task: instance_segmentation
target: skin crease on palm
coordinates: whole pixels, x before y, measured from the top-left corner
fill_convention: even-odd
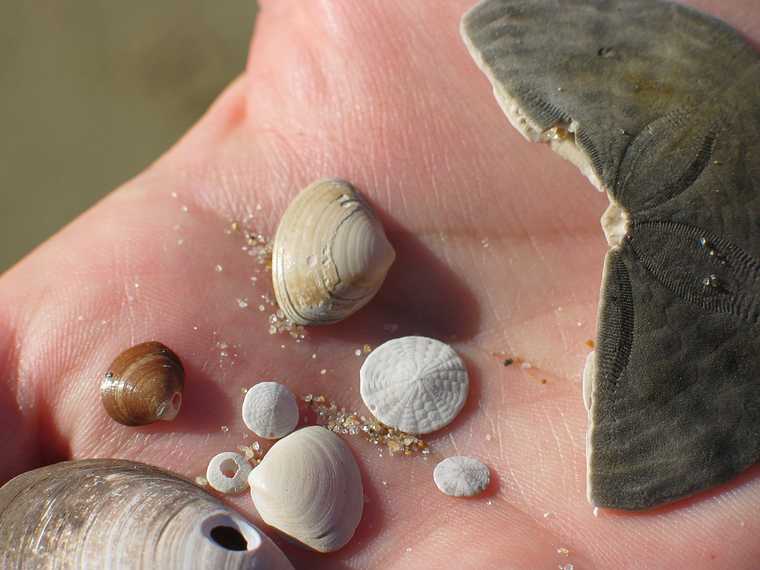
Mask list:
[[[246,73],[229,87],[198,125],[163,158],[59,233],[0,279],[0,428],[3,432],[0,482],[29,468],[68,458],[121,457],[154,464],[193,477],[203,473],[210,457],[247,441],[240,413],[241,388],[274,377],[298,393],[323,392],[348,408],[360,410],[356,348],[410,333],[449,340],[465,359],[471,374],[471,394],[463,413],[447,428],[429,438],[438,457],[465,453],[489,464],[494,482],[484,497],[465,501],[442,496],[432,484],[433,459],[380,457],[376,448],[357,438],[347,439],[360,464],[369,501],[355,538],[344,550],[326,557],[283,545],[297,568],[404,568],[551,569],[571,562],[578,569],[751,568],[760,553],[760,488],[752,470],[731,484],[665,508],[633,515],[604,511],[595,518],[585,496],[585,414],[579,376],[595,330],[599,286],[606,244],[598,221],[608,202],[574,168],[544,146],[528,144],[508,123],[458,35],[459,19],[472,0],[433,1],[273,0],[263,3]],[[269,237],[289,200],[310,181],[335,175],[354,182],[376,206],[398,255],[381,292],[369,306],[340,324],[310,331],[304,344],[267,334],[266,314],[256,311],[258,296],[272,291],[263,278],[252,288],[254,263],[224,229],[261,203],[252,223]],[[188,372],[183,410],[173,423],[128,429],[109,420],[99,403],[98,380],[114,356],[134,343],[156,339],[169,345],[181,356]],[[689,3],[728,22],[756,42],[760,37],[756,0],[702,0]],[[529,361],[533,368],[505,367],[493,353],[502,351]],[[236,345],[237,358],[220,366],[218,339]],[[230,500],[257,521],[248,494]],[[246,311],[236,305],[239,296],[254,300]],[[383,328],[388,322],[400,325],[394,334]]]

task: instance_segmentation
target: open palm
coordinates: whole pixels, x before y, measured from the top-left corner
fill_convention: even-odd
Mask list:
[[[192,477],[203,473],[210,456],[252,441],[240,418],[241,388],[276,377],[297,393],[323,393],[349,409],[360,410],[357,348],[413,333],[450,341],[467,362],[471,380],[469,403],[452,425],[429,438],[436,457],[465,453],[489,464],[495,482],[484,496],[471,501],[441,496],[432,483],[433,459],[391,457],[360,438],[347,439],[361,466],[368,503],[355,539],[338,554],[318,555],[282,545],[298,568],[583,568],[751,568],[760,551],[759,487],[749,474],[729,486],[658,511],[634,515],[604,512],[595,517],[585,497],[585,414],[579,376],[595,330],[599,283],[606,246],[598,221],[608,202],[572,167],[543,147],[528,144],[511,128],[458,36],[458,21],[472,0],[428,1],[275,0],[263,4],[247,72],[227,90],[202,121],[167,156],[91,210],[0,279],[0,426],[2,430],[0,482],[31,467],[69,458],[118,457],[148,462]],[[299,189],[322,176],[350,179],[373,203],[398,254],[383,289],[370,305],[339,325],[309,330],[304,343],[267,331],[271,285],[265,267],[241,248],[246,243],[231,222],[271,237],[281,213]],[[124,348],[145,340],[163,341],[180,355],[188,372],[183,409],[175,422],[129,429],[109,420],[99,402],[98,383],[112,358]],[[736,0],[729,6],[704,0],[691,3],[750,31],[760,22],[753,0]],[[244,494],[232,502],[256,520],[250,497]]]

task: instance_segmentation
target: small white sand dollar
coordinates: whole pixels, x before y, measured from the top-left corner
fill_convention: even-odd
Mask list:
[[[473,458],[461,456],[454,456],[443,460],[435,467],[433,476],[435,484],[441,492],[447,495],[457,497],[470,497],[482,493],[488,486],[490,482],[490,472],[487,466]]]
[[[246,394],[242,408],[242,415],[245,425],[258,436],[269,439],[277,439],[283,437],[293,431],[298,424],[299,414],[298,404],[292,392],[285,386],[279,383],[270,381],[257,383]]]
[[[244,456],[234,452],[223,452],[213,457],[209,463],[207,469],[206,478],[210,486],[217,491],[226,494],[236,494],[245,491],[248,487],[248,477],[252,468]]]
[[[450,346],[438,340],[419,336],[410,336],[390,340],[376,349],[368,356],[360,370],[360,390],[362,399],[373,415],[385,424],[408,433],[421,434],[429,433],[448,425],[461,410],[466,400],[469,386],[468,374],[462,360]]]

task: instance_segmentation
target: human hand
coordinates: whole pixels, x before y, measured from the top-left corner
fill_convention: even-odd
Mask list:
[[[457,421],[429,439],[438,455],[466,454],[480,458],[491,467],[494,484],[486,495],[473,501],[444,497],[433,487],[431,459],[390,457],[360,439],[347,438],[362,467],[369,502],[354,540],[342,551],[325,557],[284,546],[297,568],[552,568],[572,563],[577,568],[750,568],[756,556],[758,485],[749,474],[728,486],[658,511],[633,515],[604,512],[595,518],[585,496],[585,414],[578,381],[590,338],[594,337],[599,284],[606,245],[597,222],[607,203],[576,170],[546,148],[528,144],[510,127],[458,36],[459,19],[472,2],[303,2],[280,0],[263,4],[247,73],[232,85],[198,125],[166,156],[41,247],[0,279],[0,367],[5,389],[0,392],[0,424],[5,432],[0,480],[41,464],[69,458],[122,457],[154,464],[192,477],[203,473],[211,456],[246,442],[240,412],[241,388],[274,377],[298,393],[323,393],[350,409],[360,410],[356,348],[407,334],[422,334],[450,341],[467,361],[472,383],[469,401]],[[304,343],[268,334],[267,311],[259,312],[260,295],[271,294],[267,273],[242,251],[240,235],[223,231],[236,219],[270,237],[288,201],[309,182],[328,175],[349,179],[374,203],[398,256],[379,295],[361,312],[338,325],[310,330]],[[178,352],[188,370],[184,406],[175,422],[128,429],[109,420],[99,403],[98,382],[113,356],[130,345],[155,338]],[[752,1],[690,3],[749,33],[760,21]],[[231,501],[256,520],[248,495]],[[502,365],[507,356],[523,358],[532,368]],[[250,306],[242,310],[236,300],[247,298]]]

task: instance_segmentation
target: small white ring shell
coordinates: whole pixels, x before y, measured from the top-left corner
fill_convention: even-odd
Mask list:
[[[447,495],[457,497],[468,497],[480,494],[487,488],[490,482],[490,472],[487,466],[475,459],[462,456],[454,456],[443,460],[435,467],[433,476],[435,484],[441,492]]]
[[[450,346],[438,340],[417,336],[410,336],[390,340],[374,350],[366,359],[360,370],[360,390],[362,399],[373,415],[385,424],[408,433],[419,434],[429,433],[448,425],[461,410],[466,400],[469,386],[468,374],[462,360]]]
[[[244,456],[234,452],[222,452],[213,457],[209,463],[207,468],[206,477],[210,486],[217,491],[226,494],[236,494],[245,491],[248,487],[248,477],[252,468]]]
[[[298,404],[292,392],[285,386],[276,382],[267,381],[258,383],[246,392],[242,408],[242,415],[245,425],[259,437],[270,439],[277,439],[283,437],[293,431],[298,424],[299,416]]]

